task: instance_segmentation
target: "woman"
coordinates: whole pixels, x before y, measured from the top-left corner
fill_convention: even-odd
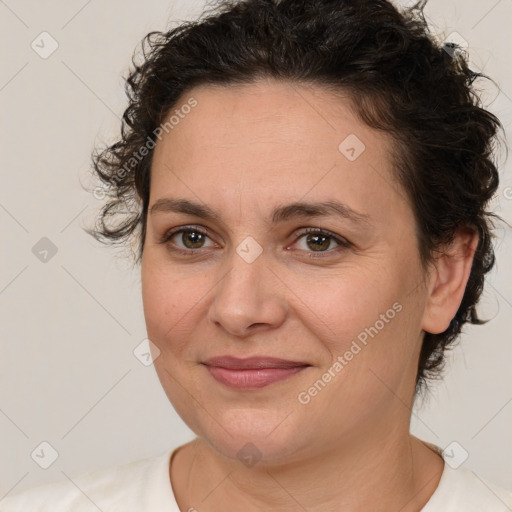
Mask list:
[[[121,139],[96,157],[95,169],[110,193],[94,235],[102,241],[124,242],[135,236],[139,244],[145,319],[156,371],[169,400],[198,438],[168,454],[14,495],[1,504],[4,512],[17,510],[318,511],[506,511],[512,506],[512,495],[466,470],[445,464],[440,449],[410,435],[409,425],[414,398],[441,369],[445,349],[453,343],[465,323],[479,323],[474,309],[494,259],[487,205],[499,185],[491,150],[500,123],[480,106],[471,85],[475,77],[459,52],[439,46],[429,35],[419,8],[401,14],[386,0],[251,0],[227,3],[205,20],[148,36],[145,58],[128,78],[130,103],[125,113]]]

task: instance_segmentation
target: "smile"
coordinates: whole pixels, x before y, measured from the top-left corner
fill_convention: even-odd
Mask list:
[[[308,364],[272,358],[257,358],[239,359],[226,356],[207,360],[204,364],[212,377],[217,381],[227,386],[238,389],[256,389],[264,387],[276,382],[290,378],[311,365]]]

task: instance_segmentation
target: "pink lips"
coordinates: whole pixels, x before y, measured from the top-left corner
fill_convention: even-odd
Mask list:
[[[310,365],[303,362],[298,362],[268,357],[254,357],[241,359],[230,356],[222,356],[209,359],[203,363],[214,378],[221,383],[234,388],[242,389],[261,388],[278,381],[284,380],[301,371]]]

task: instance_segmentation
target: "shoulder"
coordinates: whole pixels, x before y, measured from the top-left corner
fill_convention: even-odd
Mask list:
[[[427,504],[421,512],[458,512],[462,510],[466,512],[509,512],[512,507],[512,492],[504,489],[484,479],[468,469],[463,468],[453,469],[445,461],[445,467],[438,487]]]
[[[73,478],[69,478],[53,483],[40,485],[16,494],[9,495],[0,502],[0,512],[69,512],[89,512],[101,510],[105,512],[121,512],[149,510],[159,510],[157,502],[161,505],[162,500],[166,500],[168,510],[174,500],[168,474],[168,464],[172,451],[167,451],[162,454],[123,465],[85,473]]]

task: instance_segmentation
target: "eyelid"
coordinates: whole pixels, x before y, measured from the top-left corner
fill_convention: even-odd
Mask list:
[[[320,257],[334,254],[342,250],[353,246],[348,240],[326,229],[315,227],[303,227],[294,230],[294,239],[292,245],[296,244],[303,236],[310,234],[315,234],[324,235],[334,240],[339,246],[325,251],[312,251],[298,250],[307,253],[309,257]],[[213,243],[218,246],[213,240],[209,233],[208,229],[202,226],[196,225],[185,225],[172,228],[165,232],[162,237],[157,242],[163,244],[169,243],[170,239],[176,234],[189,231],[195,231],[204,235],[212,240]],[[173,247],[173,251],[180,252],[184,254],[198,253],[202,250],[208,247],[202,247],[195,249],[184,249],[180,247]]]
[[[324,251],[304,251],[311,257],[319,257],[331,255],[337,253],[341,250],[353,247],[353,244],[343,237],[326,229],[313,227],[307,227],[305,228],[299,228],[299,230],[295,230],[295,239],[293,243],[294,245],[299,240],[306,235],[311,234],[315,234],[324,235],[334,240],[338,245],[337,247]],[[296,232],[302,229],[302,232],[298,233]]]
[[[195,231],[202,234],[211,239],[212,239],[209,233],[208,229],[198,225],[185,225],[169,229],[159,238],[158,243],[160,244],[164,244],[168,243],[173,236],[179,233],[190,231]],[[197,252],[203,248],[197,249],[183,249],[179,247],[175,249],[187,252]]]

